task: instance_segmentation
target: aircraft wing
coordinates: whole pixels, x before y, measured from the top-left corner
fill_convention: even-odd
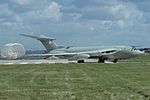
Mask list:
[[[73,56],[77,54],[78,53],[57,53],[53,54],[51,53],[48,53],[44,54],[30,54],[25,56],[30,56],[28,57],[33,56]]]
[[[57,59],[55,58],[59,59],[63,59],[74,60],[80,60],[87,59],[91,56],[87,54],[75,53],[68,53],[62,52],[64,53],[59,53],[51,54],[53,53],[41,54],[34,54],[26,55],[26,57],[46,57],[50,59]]]
[[[85,52],[77,52],[71,53],[63,52],[57,53],[53,53],[39,54],[30,54],[25,56],[30,56],[28,57],[32,56],[30,57],[34,56],[38,56],[36,57],[41,56],[73,56],[83,54],[89,54],[98,53],[100,51],[89,51]]]

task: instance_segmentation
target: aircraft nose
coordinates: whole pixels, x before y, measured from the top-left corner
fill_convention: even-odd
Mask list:
[[[135,53],[135,55],[144,55],[144,51],[136,50]]]

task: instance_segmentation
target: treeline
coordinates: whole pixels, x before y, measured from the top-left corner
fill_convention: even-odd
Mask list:
[[[147,53],[150,53],[150,48],[140,48],[139,50],[143,51]]]

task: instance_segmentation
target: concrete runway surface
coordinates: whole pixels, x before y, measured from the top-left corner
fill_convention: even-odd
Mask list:
[[[39,59],[37,60],[0,60],[0,65],[5,65],[18,64],[60,64],[58,63],[62,64],[60,63],[64,64],[73,63],[77,63],[77,61],[69,61],[66,59],[52,60]],[[86,60],[85,61],[85,62],[89,63],[93,63],[91,62],[95,63],[98,61],[94,59],[88,59]]]
[[[77,63],[77,61],[69,61],[66,59],[52,60],[39,59],[35,60],[36,59],[32,60],[0,60],[0,65],[5,65],[20,64],[66,64],[73,63]],[[138,64],[146,64],[150,65],[150,63],[148,62],[132,62],[120,61],[116,63],[123,63]],[[99,61],[96,59],[87,59],[86,58],[85,63],[91,63],[95,64]],[[114,64],[113,62],[105,61],[105,63]]]

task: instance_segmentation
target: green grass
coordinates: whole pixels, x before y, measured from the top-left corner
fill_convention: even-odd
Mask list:
[[[150,60],[150,54],[146,54],[148,55],[139,56],[141,57],[137,57],[130,59],[124,60],[122,61],[133,62],[149,62]]]
[[[31,65],[0,65],[0,100],[150,100],[150,63],[134,64],[129,64],[125,63],[123,64],[53,64]]]

